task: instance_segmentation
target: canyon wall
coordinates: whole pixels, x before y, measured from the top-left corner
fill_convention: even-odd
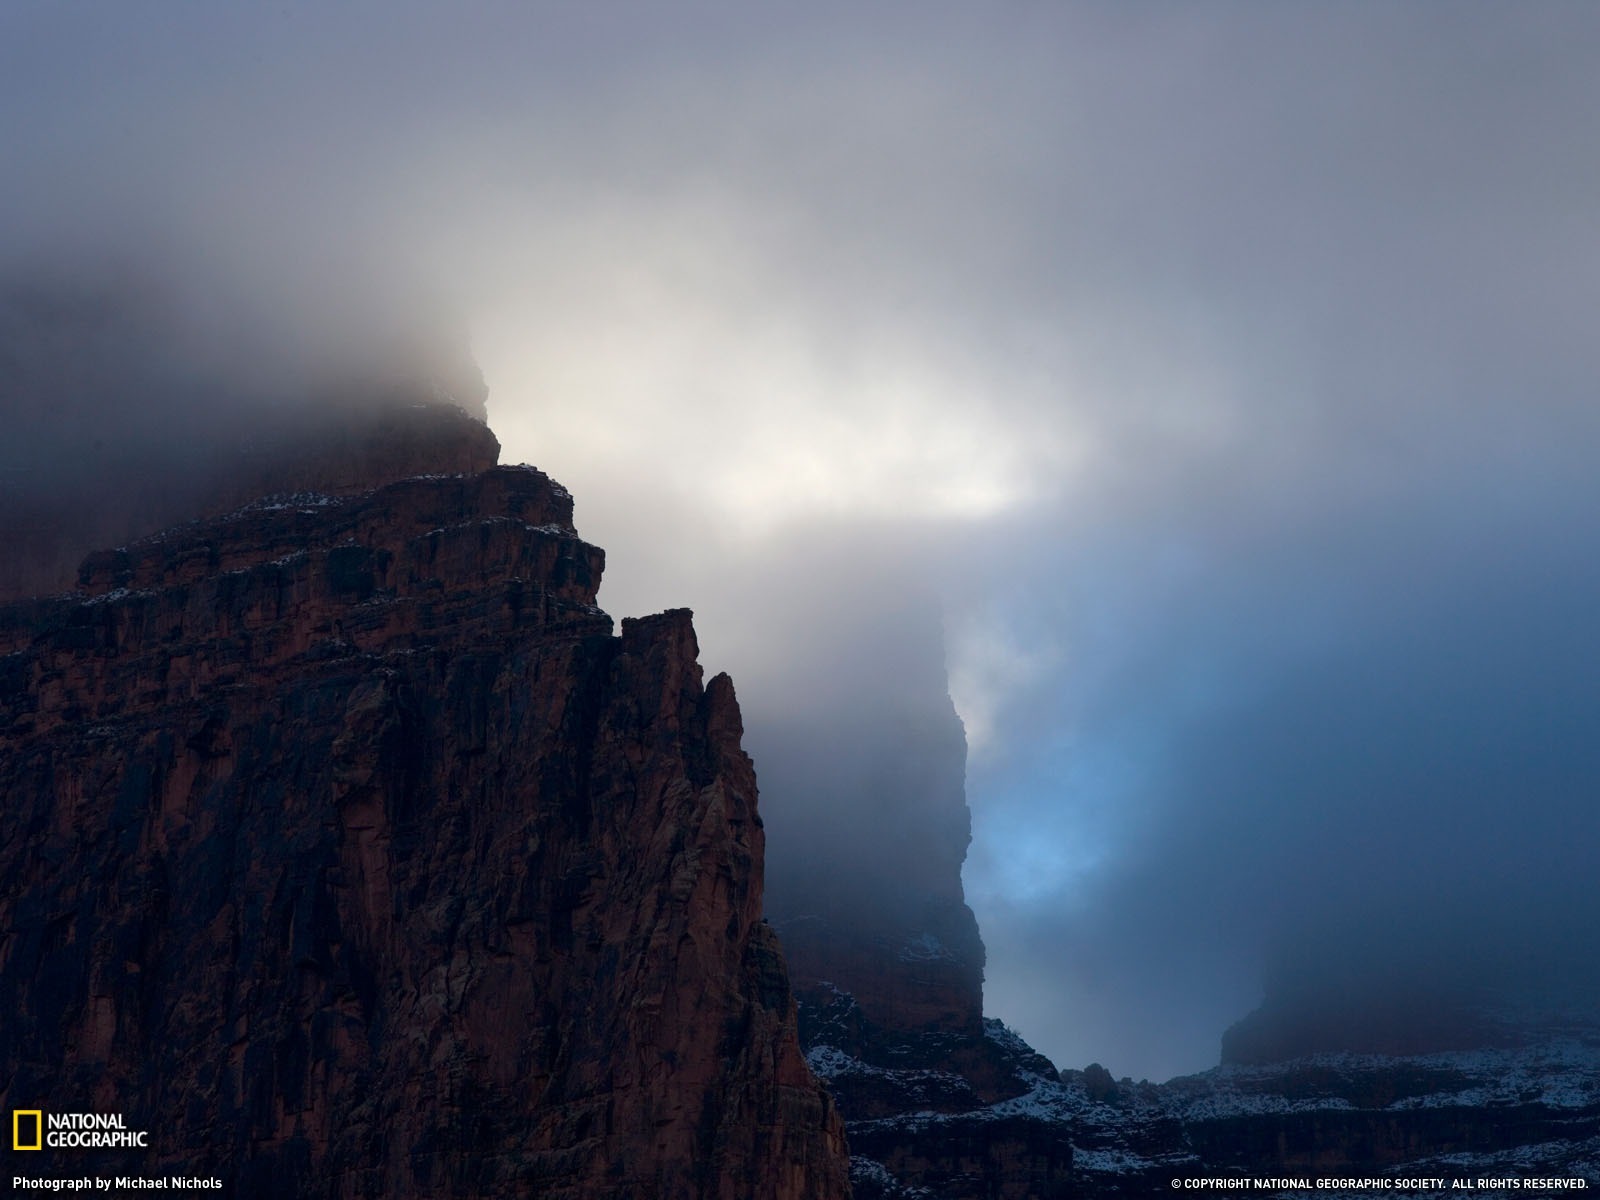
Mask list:
[[[0,1107],[118,1113],[151,1136],[146,1152],[44,1151],[28,1160],[33,1172],[219,1175],[229,1196],[446,1196],[822,1198],[848,1195],[842,1124],[802,1059],[782,952],[762,915],[763,831],[734,688],[724,675],[703,683],[690,613],[680,610],[613,625],[595,605],[604,554],[576,537],[566,491],[531,468],[482,468],[483,427],[423,412],[401,423],[434,422],[432,470],[393,482],[297,474],[292,491],[86,559],[76,593],[0,607],[0,1006]],[[381,472],[416,471],[404,436]]]

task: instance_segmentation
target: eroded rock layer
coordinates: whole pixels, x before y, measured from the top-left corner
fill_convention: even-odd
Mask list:
[[[594,603],[604,555],[575,536],[570,497],[546,476],[524,467],[402,480],[356,496],[289,494],[88,559],[79,593],[0,608],[0,1009],[0,1107],[118,1113],[151,1136],[148,1152],[40,1152],[34,1172],[219,1175],[229,1196],[839,1197],[849,1193],[841,1124],[801,1057],[784,961],[761,915],[763,835],[733,687],[724,675],[704,685],[688,611],[623,622],[620,638]]]
[[[857,1200],[1050,1200],[1069,1197],[1140,1198],[1199,1188],[1195,1180],[1248,1177],[1253,1195],[1408,1196],[1419,1190],[1370,1184],[1348,1190],[1318,1180],[1429,1179],[1429,1190],[1546,1191],[1536,1180],[1562,1180],[1561,1189],[1600,1186],[1600,1039],[1592,1022],[1538,1032],[1518,1047],[1409,1056],[1338,1053],[1251,1066],[1232,1065],[1158,1084],[1113,1078],[1103,1066],[1059,1072],[998,1021],[987,1020],[983,1044],[938,1042],[930,1038],[862,1041],[857,1014],[841,998],[819,1022],[803,1013],[812,1066],[833,1090],[848,1121]]]

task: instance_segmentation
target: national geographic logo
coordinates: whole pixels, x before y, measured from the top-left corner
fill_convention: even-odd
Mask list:
[[[35,1151],[43,1149],[148,1149],[148,1134],[145,1130],[128,1130],[122,1114],[83,1113],[52,1113],[47,1116],[42,1110],[13,1110],[12,1145],[15,1151]]]
[[[41,1110],[15,1110],[13,1114],[12,1133],[13,1150],[41,1150],[43,1137],[43,1115]]]

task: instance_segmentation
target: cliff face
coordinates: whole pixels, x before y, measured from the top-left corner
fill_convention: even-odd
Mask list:
[[[1044,1200],[1069,1194],[1073,1153],[1069,1126],[1010,1104],[1031,1091],[1037,1072],[1056,1073],[1031,1051],[1020,1057],[994,1038],[983,1018],[983,946],[974,915],[964,900],[961,870],[971,836],[965,795],[965,737],[940,669],[915,670],[917,655],[891,649],[884,659],[904,667],[863,680],[860,669],[836,672],[853,685],[817,715],[803,715],[759,752],[762,777],[776,813],[814,805],[832,817],[827,836],[810,845],[781,847],[776,853],[768,906],[783,941],[799,1003],[801,1037],[813,1069],[826,1080],[847,1123],[856,1196],[960,1200]],[[929,636],[912,638],[917,645],[939,647],[937,624]]]
[[[1024,1090],[986,1105],[947,1070],[876,1066],[832,1050],[813,1049],[811,1062],[833,1087],[847,1113],[857,1095],[872,1097],[885,1116],[849,1122],[858,1200],[958,1200],[970,1197],[1149,1197],[1172,1193],[1175,1181],[1225,1177],[1284,1181],[1252,1186],[1254,1194],[1286,1197],[1347,1192],[1314,1185],[1318,1178],[1410,1178],[1467,1181],[1469,1191],[1476,1180],[1600,1180],[1600,1047],[1591,1018],[1588,1024],[1555,1031],[1516,1049],[1409,1056],[1328,1054],[1255,1067],[1227,1066],[1160,1084],[1113,1079],[1102,1066],[1059,1073],[996,1020],[986,1023],[990,1052]],[[1414,1194],[1414,1189],[1367,1188],[1349,1195]]]
[[[939,671],[908,679],[889,672],[874,685],[857,685],[824,713],[790,716],[784,738],[760,749],[764,786],[785,811],[821,808],[830,815],[820,835],[810,826],[776,852],[769,877],[769,912],[782,937],[797,992],[806,1003],[827,1006],[838,992],[850,994],[867,1020],[889,1032],[981,1035],[984,947],[963,891],[961,872],[970,838],[970,816],[964,793],[965,737]]]
[[[832,1090],[847,1120],[857,1200],[1046,1200],[1057,1197],[1146,1197],[1170,1193],[1174,1180],[1238,1177],[1286,1182],[1254,1189],[1264,1195],[1303,1196],[1318,1178],[1424,1178],[1450,1181],[1558,1179],[1600,1184],[1600,1034],[1592,1004],[1577,1012],[1518,1013],[1496,1029],[1503,1046],[1413,1054],[1327,1052],[1250,1065],[1233,1064],[1159,1084],[1116,1079],[1102,1066],[1059,1072],[997,1020],[986,1020],[983,1040],[885,1034],[864,1022],[858,1008],[843,994],[819,1014],[801,1010],[811,1066]]]
[[[536,470],[499,468],[402,480],[358,495],[285,495],[88,559],[78,594],[0,608],[0,880],[0,1108],[117,1112],[151,1135],[148,1153],[42,1152],[29,1162],[38,1173],[126,1170],[218,1175],[235,1196],[837,1197],[848,1193],[841,1123],[802,1060],[782,956],[761,916],[763,833],[733,685],[722,675],[703,685],[687,611],[624,622],[620,638],[594,603],[604,556],[573,533],[570,497]]]

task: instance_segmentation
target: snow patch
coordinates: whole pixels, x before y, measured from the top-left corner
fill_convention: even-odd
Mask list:
[[[899,960],[905,962],[955,961],[955,957],[943,943],[936,936],[929,932],[923,932],[908,941],[900,951]]]
[[[85,598],[74,596],[83,606],[87,607],[113,603],[132,598],[151,598],[155,593],[147,590],[133,590],[126,587],[118,587],[105,592]]]
[[[821,1079],[832,1079],[862,1065],[857,1059],[832,1046],[819,1045],[813,1047],[806,1055],[807,1062],[814,1075]]]
[[[304,491],[293,493],[281,493],[263,497],[234,511],[228,516],[235,517],[247,514],[295,509],[308,512],[323,508],[342,505],[346,499],[317,492]]]

